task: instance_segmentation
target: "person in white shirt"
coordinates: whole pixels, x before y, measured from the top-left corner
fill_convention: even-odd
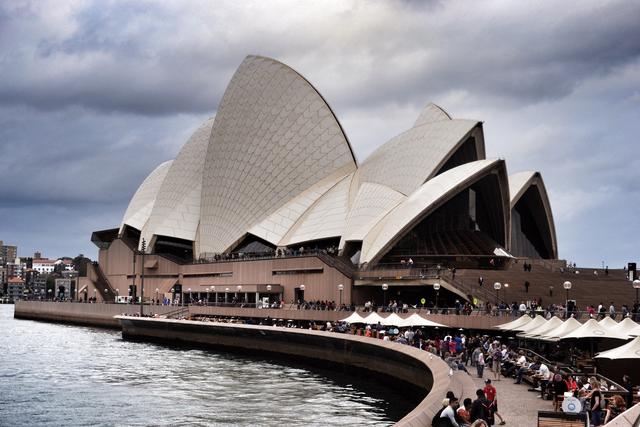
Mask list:
[[[548,367],[542,362],[538,370],[537,374],[539,381],[539,385],[541,393],[541,397],[544,398],[545,390],[552,376],[552,374]]]
[[[455,418],[456,409],[458,408],[459,404],[457,397],[451,397],[449,400],[449,404],[442,412],[439,418],[448,418],[452,426],[456,427],[460,427]]]
[[[520,305],[519,308],[520,313],[521,315],[525,313],[527,309],[527,307],[523,301]]]

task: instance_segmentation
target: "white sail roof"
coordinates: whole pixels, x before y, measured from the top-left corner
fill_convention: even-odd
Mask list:
[[[402,236],[404,231],[409,229],[442,203],[476,180],[497,169],[504,168],[504,161],[499,159],[488,159],[468,163],[449,170],[435,177],[428,181],[395,208],[387,215],[368,233],[363,241],[362,249],[361,262],[370,262],[380,256],[391,245]]]
[[[164,235],[194,241],[200,218],[202,175],[207,147],[214,119],[210,118],[199,127],[183,147],[169,169],[158,192],[149,220],[142,230],[142,236],[150,243],[154,235]]]
[[[385,185],[405,195],[409,195],[419,188],[423,183],[435,175],[439,168],[475,128],[479,122],[468,120],[448,120],[429,123],[413,128],[393,138],[375,151],[360,167],[359,182],[372,182]]]
[[[173,161],[168,161],[161,164],[150,173],[137,190],[131,200],[124,215],[120,228],[120,232],[122,232],[124,225],[128,225],[139,230],[143,228],[150,216],[155,202],[157,194]]]
[[[204,252],[222,252],[227,250],[251,228],[262,221],[292,199],[324,178],[339,171],[344,175],[356,171],[356,161],[340,125],[330,108],[311,84],[291,68],[277,61],[265,57],[247,56],[231,79],[217,112],[205,161],[203,179],[199,249]]]
[[[524,188],[542,181],[537,173],[516,174],[508,182],[504,160],[485,160],[483,125],[479,121],[453,119],[439,106],[431,103],[425,107],[412,127],[381,146],[359,167],[341,126],[330,107],[314,87],[293,69],[275,60],[257,56],[248,56],[239,67],[229,83],[215,117],[202,124],[184,146],[174,161],[162,164],[144,180],[131,200],[120,226],[121,232],[125,224],[141,231],[141,237],[152,243],[154,236],[166,236],[194,243],[194,258],[234,250],[239,243],[254,237],[273,246],[294,246],[326,239],[338,239],[341,250],[348,241],[362,263],[375,263],[405,234],[422,219],[477,180],[495,171],[499,176],[499,187],[487,186],[498,191],[506,207],[496,222],[503,221],[504,235],[493,223],[492,236],[504,248],[491,249],[497,256],[508,256],[509,214],[509,184]]]

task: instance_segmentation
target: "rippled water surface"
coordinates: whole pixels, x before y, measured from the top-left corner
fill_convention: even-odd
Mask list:
[[[201,425],[286,426],[333,425],[348,426],[371,425],[389,425],[409,411],[415,403],[375,384],[356,378],[328,375],[292,365],[284,365],[271,361],[223,353],[190,349],[176,349],[150,344],[123,341],[119,332],[106,330],[13,319],[13,305],[0,305],[0,426],[40,426]]]

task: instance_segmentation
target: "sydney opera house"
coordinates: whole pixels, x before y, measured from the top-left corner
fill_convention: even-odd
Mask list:
[[[486,159],[482,121],[454,119],[440,107],[428,103],[409,129],[389,140],[362,162],[357,161],[343,127],[323,97],[304,77],[279,61],[251,55],[243,61],[231,79],[214,118],[205,121],[186,142],[175,159],[161,164],[150,173],[134,194],[118,228],[93,232],[92,240],[99,248],[99,263],[94,265],[81,292],[107,300],[126,293],[144,277],[145,298],[172,297],[180,290],[189,297],[227,303],[233,298],[251,303],[267,298],[290,302],[298,299],[340,301],[360,304],[368,298],[379,298],[383,281],[407,298],[430,293],[435,279],[464,299],[470,296],[438,277],[445,268],[500,268],[518,258],[558,259],[557,244],[552,213],[541,174],[529,171],[509,174],[504,159]]]

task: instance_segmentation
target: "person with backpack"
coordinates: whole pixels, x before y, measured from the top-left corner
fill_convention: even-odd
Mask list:
[[[470,421],[473,423],[479,420],[482,420],[488,424],[489,426],[493,425],[490,409],[491,404],[486,398],[484,391],[482,389],[478,389],[476,392],[477,399],[472,403],[470,413]]]

